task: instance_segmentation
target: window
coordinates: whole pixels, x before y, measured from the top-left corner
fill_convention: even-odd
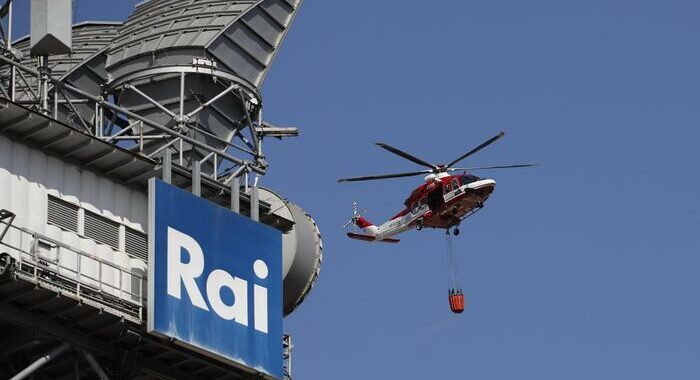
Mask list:
[[[479,178],[473,175],[462,175],[460,179],[460,180],[462,184],[463,185],[474,182],[479,180]]]
[[[78,218],[79,206],[70,203],[50,195],[48,196],[47,219],[48,223],[65,230],[77,233],[78,231]]]
[[[452,181],[452,188],[456,190],[457,189],[459,188],[459,183],[457,179],[455,178],[453,178]]]

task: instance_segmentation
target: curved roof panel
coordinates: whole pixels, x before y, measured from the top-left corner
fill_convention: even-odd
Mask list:
[[[259,87],[299,7],[301,0],[151,0],[140,4],[119,31],[108,52],[107,69],[117,77],[143,69],[162,66],[191,64],[194,57],[211,59],[217,62],[218,68],[232,73]]]
[[[118,22],[109,22],[88,21],[73,25],[73,48],[71,54],[53,55],[49,58],[49,65],[53,77],[60,78],[110,44],[122,24]],[[30,56],[30,40],[28,35],[14,42],[13,47],[22,52],[23,56],[20,61],[23,65],[31,67],[36,67],[36,59]]]
[[[71,54],[51,55],[48,60],[48,65],[51,70],[51,76],[88,91],[99,95],[101,87],[107,80],[107,74],[104,67],[106,57],[104,52],[116,35],[121,23],[111,22],[104,22],[88,21],[74,25],[72,29],[73,42]],[[22,58],[18,61],[26,67],[37,68],[37,58],[30,55],[30,37],[26,36],[15,41],[12,48],[22,52]],[[29,89],[37,88],[37,81],[35,77],[30,75],[26,75],[17,83],[18,95],[19,100],[33,100]],[[0,68],[0,81],[9,81],[10,70],[8,65]],[[88,120],[91,116],[86,113],[92,113],[92,108],[78,105],[81,112]]]

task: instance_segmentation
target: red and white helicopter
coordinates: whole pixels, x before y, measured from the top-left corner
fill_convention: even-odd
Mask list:
[[[533,167],[537,164],[526,164],[465,168],[455,168],[454,165],[484,148],[504,136],[503,131],[446,165],[437,165],[425,161],[387,144],[381,143],[375,144],[386,150],[429,169],[411,172],[339,179],[338,182],[349,182],[407,177],[425,174],[425,183],[414,190],[404,202],[405,209],[378,227],[357,213],[357,205],[353,204],[353,216],[346,226],[353,224],[360,228],[363,233],[346,233],[349,238],[360,240],[393,243],[400,241],[392,237],[413,228],[420,230],[424,227],[443,228],[449,234],[452,227],[454,236],[459,234],[459,226],[462,221],[482,208],[484,203],[493,191],[496,183],[493,179],[483,179],[467,173],[469,171],[492,169]],[[462,171],[465,173],[454,175],[448,173]]]

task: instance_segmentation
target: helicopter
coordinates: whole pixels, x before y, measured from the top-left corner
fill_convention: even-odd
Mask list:
[[[378,226],[370,222],[361,214],[357,212],[357,204],[353,203],[353,216],[343,227],[353,224],[360,229],[362,233],[347,232],[347,236],[352,239],[373,242],[398,243],[399,239],[393,238],[398,234],[412,229],[421,230],[426,227],[445,229],[447,234],[460,235],[459,226],[461,222],[483,208],[484,203],[495,189],[496,180],[476,177],[468,172],[482,170],[532,167],[538,164],[523,164],[461,168],[454,167],[454,165],[488,146],[504,136],[506,132],[501,132],[447,164],[433,164],[409,154],[404,151],[384,143],[375,143],[379,147],[428,169],[410,172],[346,178],[339,179],[338,182],[353,182],[417,176],[426,174],[424,183],[412,191],[404,203],[405,208],[386,222]],[[451,174],[460,171],[464,173]]]

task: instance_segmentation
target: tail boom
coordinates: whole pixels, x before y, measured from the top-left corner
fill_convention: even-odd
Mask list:
[[[377,236],[378,232],[378,227],[373,224],[361,216],[360,216],[355,219],[355,222],[356,226],[363,230],[364,233],[368,236],[373,237]]]

